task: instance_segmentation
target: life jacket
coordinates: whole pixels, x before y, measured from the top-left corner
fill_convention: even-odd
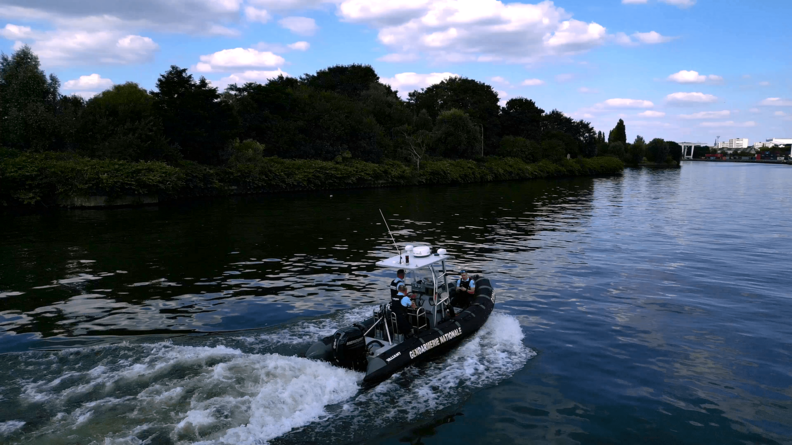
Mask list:
[[[402,334],[406,334],[411,328],[411,326],[407,316],[407,311],[405,307],[401,303],[401,299],[405,297],[404,293],[400,295],[397,292],[397,295],[391,298],[391,311],[396,315],[398,327]]]
[[[393,280],[390,284],[391,299],[395,298],[397,296],[398,292],[398,285],[404,283],[403,279],[397,277],[397,278]]]
[[[467,279],[469,280],[462,280],[460,277],[458,287],[464,287],[468,289],[470,289],[470,283],[472,279],[472,278]]]

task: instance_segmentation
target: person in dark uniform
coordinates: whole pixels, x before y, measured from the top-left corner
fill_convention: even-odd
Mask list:
[[[398,292],[398,288],[399,284],[405,284],[404,277],[406,272],[402,269],[397,270],[397,278],[391,281],[390,285],[391,299],[395,298]]]
[[[406,293],[406,286],[402,283],[398,285],[396,295],[391,298],[391,311],[396,315],[397,325],[400,332],[405,335],[405,338],[412,336],[413,332],[413,329],[408,319],[407,312],[407,308],[416,308],[415,304]]]
[[[460,279],[457,280],[456,285],[456,292],[452,299],[452,305],[448,308],[452,318],[456,315],[453,310],[453,306],[459,307],[464,309],[467,308],[472,300],[475,293],[475,281],[469,276],[465,270],[460,271]]]

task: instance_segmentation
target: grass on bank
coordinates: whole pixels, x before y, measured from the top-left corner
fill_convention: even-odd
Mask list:
[[[376,164],[350,159],[339,162],[269,158],[253,163],[213,167],[187,162],[175,166],[160,162],[133,162],[93,159],[62,153],[23,153],[0,149],[0,206],[37,205],[56,206],[72,197],[97,196],[117,197],[154,195],[162,199],[174,199],[198,196],[213,196],[299,190],[338,189],[361,187],[436,184],[456,184],[555,177],[620,174],[625,166],[622,161],[613,157],[581,158],[554,163],[546,160],[531,165],[519,159],[490,157],[477,160],[430,160],[422,163],[420,172],[402,162],[392,161]]]

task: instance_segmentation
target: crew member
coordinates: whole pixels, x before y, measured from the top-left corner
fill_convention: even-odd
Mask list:
[[[456,285],[456,294],[452,303],[452,306],[460,307],[464,309],[469,306],[473,296],[475,293],[475,281],[471,278],[469,276],[465,270],[462,270],[460,274],[460,279],[457,280]],[[453,309],[451,309],[452,315],[453,313]]]
[[[406,286],[402,283],[398,285],[396,295],[391,298],[391,311],[396,314],[397,325],[400,332],[405,335],[406,338],[412,335],[412,331],[413,329],[408,319],[406,308],[416,308],[415,304],[410,297],[406,295]]]
[[[390,284],[391,299],[395,298],[398,292],[398,288],[399,284],[405,284],[404,277],[406,272],[402,269],[397,270],[397,276]]]

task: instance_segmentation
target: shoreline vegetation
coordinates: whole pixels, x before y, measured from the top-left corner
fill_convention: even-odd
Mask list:
[[[495,181],[620,174],[626,166],[645,162],[679,166],[679,153],[673,143],[656,138],[647,144],[639,135],[633,144],[627,143],[625,125],[621,119],[607,138],[587,121],[577,120],[557,110],[547,112],[530,99],[518,97],[502,102],[491,85],[472,79],[453,76],[429,87],[402,96],[383,81],[369,65],[337,65],[297,78],[278,76],[263,83],[231,84],[222,92],[203,77],[195,80],[188,70],[174,66],[160,76],[151,92],[132,82],[119,84],[88,98],[60,93],[60,80],[53,74],[46,75],[33,51],[25,45],[10,55],[0,56],[0,207],[52,208],[133,205],[196,197],[344,188],[477,183]]]
[[[136,162],[91,159],[62,153],[9,153],[0,151],[0,206],[78,207],[102,207],[137,205],[199,197],[227,196],[292,191],[476,183],[497,181],[621,174],[625,165],[613,157],[581,158],[553,162],[546,160],[530,164],[519,159],[490,157],[473,160],[426,160],[420,171],[399,161],[388,161],[378,164],[351,159],[341,161],[293,160],[262,157],[261,162],[227,166],[209,166],[186,162],[176,166],[160,162]]]

